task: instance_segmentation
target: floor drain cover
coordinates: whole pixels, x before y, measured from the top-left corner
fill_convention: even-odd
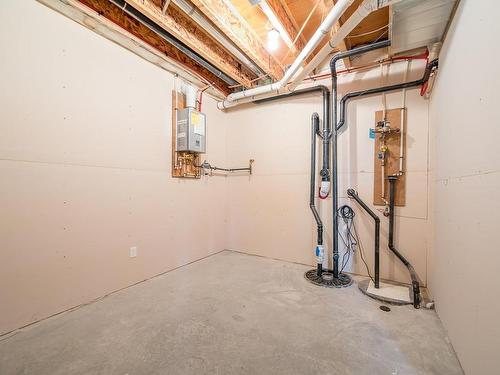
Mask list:
[[[352,280],[350,276],[343,273],[339,274],[339,278],[334,278],[332,273],[327,271],[323,272],[321,276],[317,275],[317,269],[313,269],[306,272],[304,276],[307,280],[316,285],[325,287],[334,288],[338,288],[350,286],[352,284]]]
[[[380,305],[380,309],[385,312],[389,312],[392,310],[387,306],[382,305],[381,307]]]

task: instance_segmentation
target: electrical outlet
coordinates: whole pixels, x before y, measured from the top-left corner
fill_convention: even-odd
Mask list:
[[[135,246],[131,247],[130,246],[130,250],[129,254],[130,258],[134,258],[137,257],[137,247]]]

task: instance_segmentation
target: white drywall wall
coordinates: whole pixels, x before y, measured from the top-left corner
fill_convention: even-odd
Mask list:
[[[466,373],[473,375],[491,375],[499,373],[498,349],[500,345],[500,303],[497,297],[500,286],[499,270],[500,254],[498,231],[500,220],[500,202],[497,197],[500,190],[500,155],[498,145],[500,134],[499,90],[500,76],[498,69],[500,62],[500,52],[495,38],[500,32],[498,17],[500,10],[500,2],[484,1],[462,1],[451,26],[440,57],[440,67],[436,84],[431,97],[430,116],[432,135],[432,187],[434,191],[432,209],[434,228],[434,242],[430,256],[430,290],[436,302],[437,311],[446,329]]]
[[[0,334],[91,300],[163,272],[224,249],[224,222],[225,182],[222,177],[198,181],[171,179],[171,92],[174,80],[172,75],[50,9],[32,0],[6,0],[0,6],[1,83],[0,98]],[[208,118],[208,158],[215,164],[225,164],[225,126],[222,113],[216,109],[214,101],[206,97],[204,109]],[[138,257],[129,258],[129,248],[138,247]]]
[[[233,165],[244,164],[249,155],[255,159],[253,176],[231,177],[228,181],[227,247],[231,249],[307,264],[315,264],[314,249],[316,238],[315,226],[309,206],[310,156],[310,117],[315,111],[322,115],[321,94],[312,95],[257,105],[249,105],[229,111],[227,115],[230,119],[227,136],[228,161]],[[396,229],[396,245],[415,267],[425,285],[426,280],[428,237],[430,223],[428,219],[427,173],[428,167],[428,102],[420,97],[418,88],[407,92],[408,123],[407,188],[407,206],[397,209]],[[346,190],[350,187],[356,189],[364,200],[371,205],[373,188],[373,168],[374,140],[369,138],[369,129],[375,125],[375,112],[382,109],[382,101],[380,96],[351,101],[348,108],[348,127],[339,137],[339,179],[340,205],[349,203],[357,213],[357,225],[368,263],[373,271],[373,221],[354,203],[347,199]],[[409,282],[408,270],[387,248],[387,219],[380,214],[382,223],[381,240],[381,276],[388,279]],[[380,69],[341,77],[340,94],[382,85]],[[331,199],[317,202],[326,227],[327,248],[331,250]],[[387,84],[402,82],[405,65],[404,61],[392,66]],[[401,107],[402,92],[388,94],[387,103],[389,109]],[[421,61],[414,61],[408,80],[421,77],[425,63]],[[354,264],[346,269],[361,274],[367,274],[358,253],[355,258]],[[318,162],[318,171],[322,165]]]

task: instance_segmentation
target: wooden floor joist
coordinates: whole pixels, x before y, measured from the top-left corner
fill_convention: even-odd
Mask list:
[[[199,27],[173,3],[169,4],[166,14],[163,14],[162,9],[156,5],[152,0],[126,0],[126,2],[147,17],[160,26],[176,38],[236,81],[246,87],[252,87],[251,80],[257,77],[247,68],[227,51],[217,42],[212,39],[203,29]]]
[[[283,68],[277,60],[267,52],[258,36],[255,32],[241,16],[239,17],[233,13],[228,5],[222,0],[191,0],[196,7],[221,30],[226,34],[231,41],[235,44],[261,68],[265,72],[273,79],[280,79],[283,75]]]
[[[228,88],[228,84],[211,72],[191,59],[179,50],[163,39],[155,33],[128,15],[119,8],[107,1],[97,0],[77,0],[81,3],[89,7],[107,19],[111,21],[144,42],[166,55],[166,56],[194,74],[213,84],[219,91],[226,95],[233,91]]]
[[[283,0],[265,0],[275,15],[281,23],[288,34],[292,41],[295,40],[298,34],[299,28],[293,16]],[[294,51],[290,55],[297,56],[300,51],[304,48],[305,44],[305,39],[302,34],[298,37],[294,47]]]
[[[174,59],[145,41],[139,38],[86,5],[82,4],[79,0],[36,0],[40,3],[60,14],[83,26],[110,41],[128,50],[141,58],[178,77],[183,81],[195,86],[200,87],[206,85],[206,80],[194,70],[188,68]],[[209,87],[206,92],[213,97],[221,100],[226,96],[222,94],[228,91],[227,85],[221,85],[217,84],[218,87]]]

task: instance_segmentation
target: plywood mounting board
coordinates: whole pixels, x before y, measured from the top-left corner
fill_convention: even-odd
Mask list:
[[[386,144],[388,148],[386,156],[384,180],[385,186],[385,199],[389,202],[389,183],[387,177],[395,174],[399,172],[400,145],[401,139],[403,142],[405,156],[406,154],[406,126],[403,134],[399,133],[394,133],[386,136]],[[373,199],[374,205],[385,205],[382,195],[382,171],[381,162],[378,156],[381,144],[381,134],[376,132],[374,148],[374,194]],[[401,129],[401,118],[406,124],[406,114],[407,110],[399,108],[386,111],[386,117],[390,124],[391,128]],[[404,174],[397,179],[396,187],[395,206],[404,206],[406,203],[406,175]],[[374,126],[383,119],[383,111],[377,111],[375,115],[375,121]],[[405,160],[403,160],[403,172],[405,169]]]

